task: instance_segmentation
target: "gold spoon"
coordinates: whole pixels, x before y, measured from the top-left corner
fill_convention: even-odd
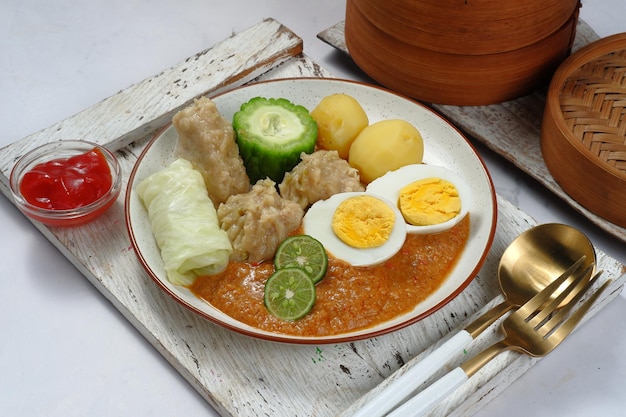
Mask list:
[[[474,340],[483,330],[508,311],[523,304],[533,297],[569,268],[583,256],[585,257],[580,266],[584,268],[596,262],[595,250],[591,242],[582,232],[568,225],[553,223],[539,225],[532,228],[519,235],[509,246],[502,255],[498,268],[498,278],[499,284],[505,298],[503,302],[491,309],[465,328]],[[568,302],[570,298],[566,298],[561,305]]]
[[[498,278],[505,300],[488,311],[411,367],[403,374],[366,402],[352,417],[373,417],[383,415],[409,395],[458,353],[463,351],[477,336],[505,313],[524,304],[569,269],[584,268],[595,264],[596,259],[594,247],[587,237],[577,229],[563,224],[549,223],[534,227],[519,235],[507,248],[503,254],[498,267]],[[566,297],[559,305],[564,305],[572,297]],[[589,278],[594,269],[591,268],[585,279]]]

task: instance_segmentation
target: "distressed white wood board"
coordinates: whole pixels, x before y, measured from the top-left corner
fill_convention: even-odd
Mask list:
[[[626,242],[626,229],[608,221],[591,212],[569,196],[552,177],[542,157],[540,142],[541,125],[545,106],[547,87],[523,97],[499,104],[484,106],[455,106],[426,103],[432,108],[444,116],[470,137],[479,141],[512,163],[524,172],[528,174],[600,228]],[[345,21],[339,23],[319,33],[318,38],[344,53],[349,54],[344,35]],[[578,23],[576,36],[573,49],[575,51],[599,38],[590,26],[580,19]]]
[[[500,217],[493,247],[481,272],[468,288],[447,306],[422,322],[391,334],[364,341],[346,344],[299,346],[266,342],[239,335],[210,323],[183,308],[161,291],[142,269],[131,247],[124,223],[123,201],[121,197],[112,209],[101,218],[86,226],[73,229],[51,228],[35,223],[38,228],[200,393],[223,416],[298,415],[333,416],[342,412],[414,357],[464,326],[472,317],[500,300],[495,276],[497,261],[506,246],[521,232],[534,224],[533,220],[503,199],[499,199]],[[242,45],[253,32],[260,43],[267,47],[244,48],[232,58],[232,49],[219,44],[164,71],[173,74],[184,73],[191,80],[186,88],[164,100],[156,91],[166,91],[172,84],[171,77],[160,74],[129,88],[89,109],[0,150],[2,191],[9,199],[8,176],[14,161],[32,146],[66,137],[57,133],[61,129],[81,138],[83,134],[115,150],[122,165],[125,185],[137,157],[158,128],[169,119],[151,110],[156,105],[167,115],[199,95],[208,94],[230,87],[229,80],[236,80],[235,85],[245,82],[247,77],[240,76],[233,67],[249,74],[275,67],[254,80],[299,76],[328,77],[329,73],[298,51],[299,38],[275,21],[268,20],[225,41],[227,45]],[[502,389],[532,364],[504,354],[481,374],[486,386],[493,383]],[[464,395],[451,398],[444,403],[452,410],[479,406],[477,384],[471,383]],[[606,277],[618,276],[624,267],[615,260],[599,253],[600,266],[607,271]],[[143,108],[149,116],[142,117],[138,109],[134,114],[138,117],[123,117],[118,114],[137,107]],[[213,55],[210,61],[192,68],[189,61]],[[623,279],[614,284],[614,291],[602,300],[604,304],[618,293]],[[484,343],[497,335],[493,329],[478,340]],[[146,93],[147,86],[152,86],[155,92]],[[284,41],[283,50],[274,47]]]

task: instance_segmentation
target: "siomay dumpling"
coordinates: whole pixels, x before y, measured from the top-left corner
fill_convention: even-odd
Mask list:
[[[178,285],[191,285],[197,276],[218,273],[226,267],[233,249],[226,232],[220,229],[216,209],[208,195],[202,175],[194,169],[189,161],[181,158],[171,163],[168,167],[149,176],[140,183],[136,189],[141,200],[147,210],[153,234],[159,247],[169,282]]]

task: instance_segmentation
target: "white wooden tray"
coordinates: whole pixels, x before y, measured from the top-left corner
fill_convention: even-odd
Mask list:
[[[142,269],[131,247],[124,221],[123,200],[121,196],[115,206],[102,218],[81,228],[57,229],[35,225],[201,394],[223,416],[333,416],[350,412],[350,407],[374,389],[403,365],[468,323],[472,318],[501,300],[495,276],[497,262],[504,248],[521,232],[534,224],[533,220],[503,199],[499,200],[499,224],[493,247],[481,272],[465,291],[443,309],[421,322],[392,334],[364,341],[345,344],[296,346],[261,341],[237,334],[205,321],[182,307],[162,292]],[[0,149],[0,188],[9,199],[8,176],[16,159],[33,147],[62,138],[82,138],[103,144],[116,151],[124,172],[125,184],[135,160],[156,130],[166,124],[174,112],[198,96],[256,80],[300,76],[319,77],[332,75],[302,54],[302,40],[277,21],[269,19],[181,62],[155,76],[129,88],[70,118]],[[468,415],[505,388],[534,363],[532,359],[514,354],[500,356],[441,406],[454,415]],[[601,308],[619,293],[626,277],[619,278],[625,266],[602,253],[598,253],[600,267],[606,271],[605,276],[617,279],[595,311]],[[471,348],[477,349],[499,337],[494,324]]]
[[[480,106],[457,106],[430,104],[428,105],[451,121],[469,136],[479,141],[528,174],[600,228],[626,242],[626,229],[608,221],[589,211],[568,195],[556,182],[550,173],[543,159],[540,144],[540,134],[547,89],[538,91],[518,99],[496,105]],[[344,35],[344,21],[318,33],[318,38],[341,51],[349,54]],[[573,51],[577,50],[583,46],[600,38],[583,20],[579,20]]]

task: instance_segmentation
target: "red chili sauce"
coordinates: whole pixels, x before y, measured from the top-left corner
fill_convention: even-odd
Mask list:
[[[410,311],[439,287],[449,274],[466,244],[469,236],[469,215],[458,225],[443,233],[428,235],[417,235],[409,234],[401,251],[388,261],[372,267],[353,267],[346,263],[330,256],[327,274],[316,286],[316,303],[308,315],[298,321],[284,321],[270,314],[265,307],[263,301],[264,282],[275,271],[271,262],[265,262],[258,265],[251,265],[244,262],[230,262],[226,270],[219,274],[200,277],[189,287],[192,292],[233,318],[258,328],[279,333],[306,336],[334,335],[371,327]]]
[[[92,203],[101,197],[111,188],[112,176],[107,160],[100,150],[94,149],[85,153],[64,159],[57,159],[39,164],[25,174],[20,184],[20,193],[31,204],[41,208],[53,210],[62,210],[75,209]]]

